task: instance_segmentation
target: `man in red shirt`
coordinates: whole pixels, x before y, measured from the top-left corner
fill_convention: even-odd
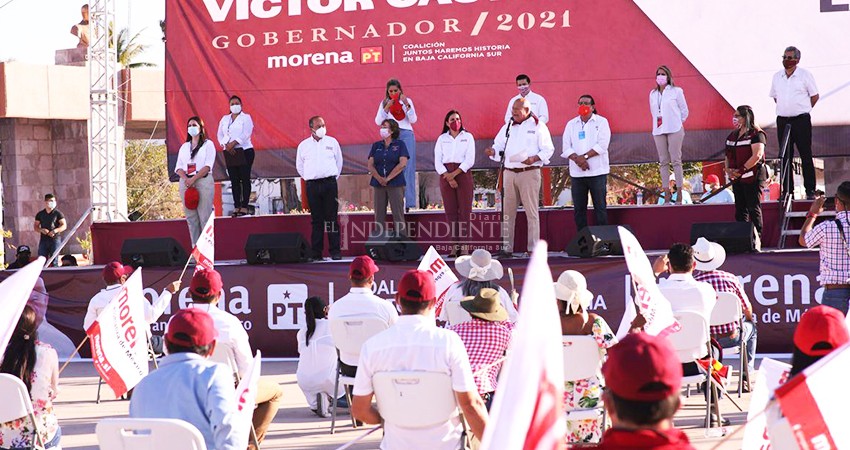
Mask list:
[[[670,342],[665,338],[651,336],[645,333],[628,334],[619,344],[608,350],[608,358],[602,370],[607,386],[603,399],[613,427],[605,432],[601,444],[595,448],[609,450],[626,449],[689,450],[694,449],[684,433],[673,426],[672,418],[680,406],[680,392],[682,376],[682,367]]]

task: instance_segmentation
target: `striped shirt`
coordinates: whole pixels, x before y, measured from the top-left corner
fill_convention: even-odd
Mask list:
[[[809,248],[820,247],[820,263],[818,280],[822,286],[829,284],[850,284],[850,242],[846,241],[850,238],[850,214],[846,211],[836,212],[836,219],[841,221],[844,232],[843,239],[834,220],[825,221],[817,225],[805,235],[805,243]]]

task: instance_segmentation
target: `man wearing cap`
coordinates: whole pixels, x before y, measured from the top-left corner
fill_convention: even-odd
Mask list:
[[[606,389],[603,395],[605,408],[611,420],[612,428],[606,431],[597,449],[611,450],[628,449],[645,449],[686,450],[693,449],[686,434],[674,427],[673,417],[680,407],[680,391],[683,374],[676,352],[666,338],[651,336],[645,333],[633,333],[628,335],[608,352],[608,358],[602,369],[606,384]]]
[[[747,353],[749,372],[754,371],[757,336],[757,331],[753,317],[752,306],[737,275],[718,269],[725,262],[726,254],[725,250],[720,244],[711,242],[701,236],[693,247],[696,269],[693,276],[696,281],[709,283],[718,292],[727,292],[735,295],[741,303],[741,310],[744,316],[742,331],[737,322],[713,326],[710,326],[710,335],[716,339],[722,348],[734,347],[740,345],[742,336],[747,345]],[[748,374],[744,373],[745,380]]]
[[[499,294],[496,290],[489,288],[483,288],[473,297],[465,297],[459,305],[471,315],[471,321],[459,323],[448,328],[458,334],[466,349],[473,374],[488,366],[484,373],[474,376],[475,383],[488,411],[497,387],[498,376],[503,363],[498,361],[505,356],[511,341],[513,324],[507,320],[508,315],[504,308],[500,305]]]
[[[810,208],[800,234],[799,241],[800,246],[811,248],[820,247],[820,262],[818,279],[824,290],[822,300],[822,304],[837,308],[846,315],[848,311],[848,302],[850,302],[850,212],[850,181],[845,181],[839,185],[835,198],[835,208],[836,214],[834,220],[826,220],[814,227],[814,223],[823,210],[825,199],[824,195],[818,194]]]
[[[380,270],[371,257],[364,255],[355,258],[350,265],[349,278],[351,285],[349,293],[331,304],[329,308],[328,319],[334,321],[353,316],[364,317],[374,316],[384,321],[388,328],[398,321],[398,313],[392,303],[373,294],[371,289],[374,281],[374,274]],[[340,370],[343,375],[351,377],[356,375],[359,354],[352,354],[340,351]]]
[[[449,375],[457,403],[473,434],[480,439],[483,435],[487,420],[487,412],[483,401],[476,388],[467,354],[462,341],[455,332],[436,327],[433,314],[437,292],[432,274],[426,271],[410,270],[405,273],[400,280],[396,298],[403,313],[395,325],[366,341],[362,347],[355,381],[352,414],[358,419],[371,424],[384,423],[384,436],[381,449],[403,449],[458,450],[464,426],[456,414],[444,422],[431,427],[414,429],[399,427],[388,417],[386,423],[372,403],[374,392],[372,378],[376,373],[392,371],[422,371],[443,373]]]
[[[158,370],[151,372],[136,385],[129,407],[129,415],[133,418],[163,418],[183,420],[195,426],[204,438],[207,449],[224,450],[245,450],[248,445],[248,434],[238,427],[236,415],[238,408],[235,389],[231,375],[225,367],[206,360],[215,350],[217,333],[211,315],[199,309],[185,309],[177,312],[170,320],[165,337],[165,344],[168,354],[160,361]]]
[[[25,267],[30,262],[31,258],[31,253],[30,246],[22,245],[17,248],[16,255],[16,259],[6,267],[7,270],[11,270],[18,269]]]
[[[115,260],[103,267],[102,274],[106,287],[92,297],[89,303],[83,325],[85,331],[91,326],[109,302],[114,299],[121,287],[133,271],[132,266],[125,266]],[[174,293],[180,289],[180,281],[176,281],[167,285],[153,305],[145,299],[143,303],[145,319],[149,324],[156,321],[170,302]]]
[[[217,307],[223,286],[220,274],[212,269],[202,269],[196,271],[192,278],[189,291],[192,299],[191,309],[203,310],[209,314],[212,319],[219,338],[217,344],[223,349],[229,349],[235,363],[240,379],[246,376],[253,359],[248,336],[240,320],[235,316]],[[257,405],[254,410],[252,420],[258,441],[262,442],[268,427],[279,409],[279,402],[282,395],[282,390],[278,384],[267,377],[260,377],[258,381],[257,393],[255,401]],[[250,448],[254,449],[252,441]]]
[[[504,288],[498,285],[497,281],[503,277],[504,273],[502,264],[497,260],[493,259],[491,254],[483,249],[476,249],[469,255],[459,256],[455,262],[455,269],[462,279],[448,288],[436,308],[437,312],[437,319],[443,322],[449,322],[447,303],[459,302],[467,298],[477,295],[481,289],[490,288],[498,291],[500,305],[507,312],[509,322],[515,323],[518,315],[516,307],[511,297]]]
[[[734,195],[731,190],[727,188],[721,191],[707,200],[701,201],[702,203],[707,204],[734,203]],[[704,188],[705,192],[702,197],[702,200],[709,196],[712,192],[720,187],[720,181],[718,176],[714,174],[710,174],[705,179]]]

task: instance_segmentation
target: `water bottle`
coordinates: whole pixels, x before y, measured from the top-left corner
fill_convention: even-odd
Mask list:
[[[770,200],[770,188],[766,186],[762,190],[762,197],[761,201],[764,202],[766,202]]]
[[[642,190],[638,190],[636,197],[637,205],[642,205],[643,203],[643,192]]]

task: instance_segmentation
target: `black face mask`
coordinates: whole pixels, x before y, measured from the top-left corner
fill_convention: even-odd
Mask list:
[[[791,60],[783,59],[783,64],[784,68],[789,69],[795,67],[798,63],[800,61],[796,60]]]

